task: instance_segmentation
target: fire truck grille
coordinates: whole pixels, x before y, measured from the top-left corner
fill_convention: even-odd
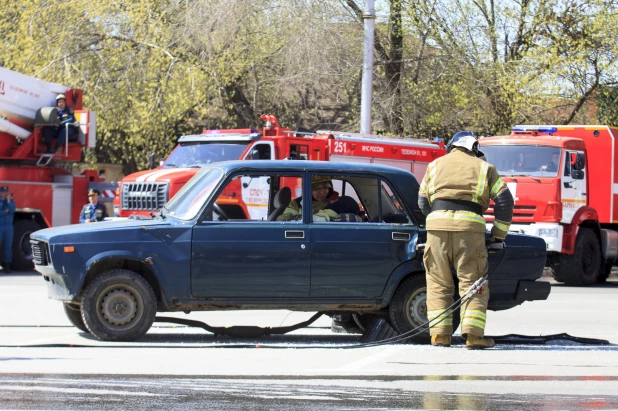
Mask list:
[[[45,243],[33,240],[31,240],[31,245],[33,256],[33,260],[36,265],[47,265],[49,260],[48,257],[47,248]]]
[[[123,183],[121,196],[122,200],[121,208],[124,210],[136,210],[147,211],[156,210],[164,206],[168,200],[169,182],[136,182],[134,183]]]

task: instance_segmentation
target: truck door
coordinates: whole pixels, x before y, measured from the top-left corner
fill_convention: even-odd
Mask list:
[[[561,200],[563,208],[562,218],[561,222],[566,223],[571,223],[574,216],[578,209],[585,206],[587,202],[586,198],[587,176],[584,158],[584,152],[578,151],[572,151],[566,150],[563,159],[563,166],[561,192]]]

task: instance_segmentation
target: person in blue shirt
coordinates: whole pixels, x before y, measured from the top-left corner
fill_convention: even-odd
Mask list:
[[[2,265],[4,273],[11,273],[13,233],[13,224],[15,209],[15,204],[8,186],[2,186],[0,189],[0,244],[4,242],[4,261]]]
[[[99,221],[103,221],[104,218],[108,217],[105,207],[103,204],[98,203],[100,192],[95,189],[90,189],[88,193],[89,203],[84,206],[80,214],[79,221],[81,223],[90,223]]]
[[[66,124],[72,124],[76,122],[75,114],[72,108],[66,105],[66,96],[60,93],[56,98],[56,108],[58,113],[58,117],[60,121],[60,125],[56,126],[46,126],[44,130],[44,140],[47,146],[47,149],[46,153],[55,153],[65,142],[67,138],[67,131],[68,129],[68,141],[77,141],[78,137],[78,132],[76,128],[71,126],[67,128]],[[52,147],[53,139],[56,139],[55,147]]]

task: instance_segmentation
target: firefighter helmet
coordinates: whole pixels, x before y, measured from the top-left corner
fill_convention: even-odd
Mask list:
[[[66,101],[66,98],[64,94],[58,94],[56,98],[56,102],[57,101],[62,99]]]
[[[447,152],[451,152],[454,147],[461,147],[478,154],[478,142],[476,137],[474,133],[470,131],[460,131],[453,136],[449,142],[447,146]]]
[[[312,191],[317,190],[324,188],[327,188],[331,190],[333,189],[332,178],[329,176],[317,175],[313,175],[311,179]]]

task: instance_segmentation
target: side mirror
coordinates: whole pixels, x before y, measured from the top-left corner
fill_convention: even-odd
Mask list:
[[[154,152],[150,154],[148,164],[149,169],[154,169],[155,167],[155,158],[156,154]]]
[[[583,170],[585,166],[585,158],[583,154],[582,153],[578,153],[576,157],[575,168],[578,170]]]
[[[584,171],[582,170],[571,169],[571,178],[573,178],[575,180],[580,180],[584,179],[585,175]]]
[[[253,151],[252,149],[250,156],[252,161],[253,160],[259,160],[260,158],[260,154],[259,150],[255,149]]]

